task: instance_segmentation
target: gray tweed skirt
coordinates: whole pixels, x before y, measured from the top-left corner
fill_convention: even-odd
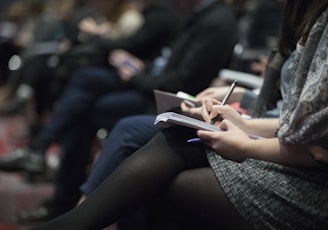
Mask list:
[[[328,166],[324,166],[311,169],[300,169],[252,159],[239,163],[224,159],[212,151],[208,150],[207,155],[210,164],[215,173],[218,180],[223,189],[232,203],[247,222],[251,224],[254,229],[278,229],[276,230],[293,229],[301,230],[316,229],[321,230],[328,229]]]

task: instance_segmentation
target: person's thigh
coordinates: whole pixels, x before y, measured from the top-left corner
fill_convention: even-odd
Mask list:
[[[103,149],[100,154],[86,182],[82,185],[81,190],[85,193],[83,194],[88,194],[100,184],[118,165],[131,155],[137,150],[144,145],[158,132],[159,132],[160,128],[154,125],[155,116],[151,115],[138,115],[121,119],[115,126],[111,131],[109,135],[104,144]]]
[[[107,67],[83,67],[74,72],[73,76],[69,83],[69,87],[75,87],[94,92],[96,94],[101,94],[112,91],[118,90],[122,88],[122,83],[120,79],[115,70]]]
[[[95,127],[101,128],[105,128],[109,130],[122,118],[128,116],[139,114],[144,114],[146,111],[148,106],[147,99],[139,92],[135,90],[122,90],[119,91],[108,93],[99,98],[95,104],[92,115],[92,121]]]
[[[168,204],[175,223],[182,227],[181,229],[205,229],[209,230],[213,229],[251,229],[249,225],[242,218],[234,207],[230,202],[220,185],[213,171],[210,167],[203,167],[184,171],[177,176],[171,185],[168,198],[169,200]]]
[[[60,166],[57,171],[55,183],[54,199],[59,202],[69,205],[76,205],[81,195],[80,187],[82,183],[84,183],[87,178],[88,174],[88,170],[86,170],[90,165],[91,161],[93,158],[92,152],[94,140],[95,132],[92,128],[86,125],[79,125],[77,124],[74,128],[70,129],[62,135],[59,141],[61,148]]]

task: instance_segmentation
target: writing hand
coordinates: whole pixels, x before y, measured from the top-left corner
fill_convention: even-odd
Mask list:
[[[216,108],[218,107],[216,106],[222,104],[218,101],[214,99],[211,99],[207,98],[202,101],[203,105],[202,106],[202,116],[205,122],[211,123],[211,120],[215,117],[219,115]]]
[[[182,102],[180,105],[180,107],[182,111],[183,114],[197,119],[202,120],[202,106],[197,106],[193,107],[189,105],[185,102]]]
[[[220,102],[213,99],[205,99],[204,101],[203,99],[202,113],[203,119],[207,122],[211,122],[213,118],[214,118],[221,115],[222,119],[226,119],[230,121],[236,125],[243,130],[245,130],[246,122],[246,121],[240,114],[240,113],[230,106],[228,105],[221,105],[221,103]]]

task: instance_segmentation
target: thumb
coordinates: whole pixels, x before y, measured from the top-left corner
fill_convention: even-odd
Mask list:
[[[230,129],[234,127],[233,122],[232,124],[229,120],[225,119],[220,123],[219,128],[223,129],[221,130],[225,130],[225,131]]]
[[[198,137],[202,139],[202,140],[206,142],[211,140],[211,138],[212,140],[214,136],[214,132],[211,131],[199,130],[197,132]]]

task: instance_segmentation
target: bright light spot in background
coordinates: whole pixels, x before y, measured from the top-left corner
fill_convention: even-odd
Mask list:
[[[14,71],[14,70],[18,70],[22,65],[22,61],[20,57],[17,55],[13,55],[10,59],[8,63],[8,66],[9,70]]]
[[[234,48],[234,50],[235,54],[240,55],[243,53],[244,49],[242,45],[240,44],[236,44]]]
[[[98,130],[97,133],[97,137],[102,140],[106,138],[108,134],[107,130],[103,128],[102,128]]]

